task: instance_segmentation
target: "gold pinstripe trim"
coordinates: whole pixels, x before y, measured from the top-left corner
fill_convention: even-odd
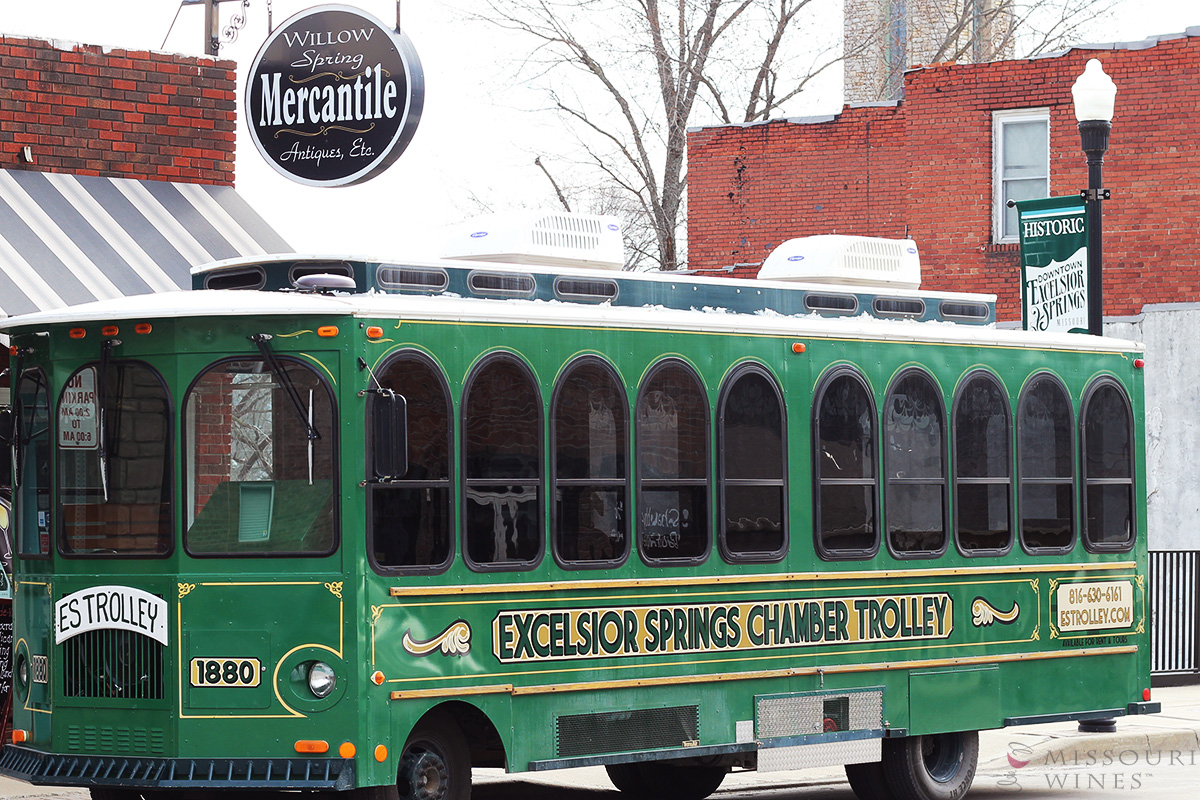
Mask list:
[[[1126,646],[1045,652],[971,656],[967,657],[836,665],[821,667],[804,667],[709,675],[675,676],[520,687],[509,685],[498,685],[475,687],[460,687],[390,692],[390,700],[399,700],[507,693],[516,696],[601,690],[654,687],[669,685],[687,685],[773,678],[856,673],[945,666],[958,666],[1096,656],[1131,654],[1138,652],[1137,646]]]
[[[755,584],[794,581],[825,581],[924,577],[944,577],[1014,573],[1032,573],[1086,571],[1108,571],[1136,569],[1136,561],[1063,564],[1011,565],[989,567],[888,570],[861,570],[837,572],[778,573],[735,576],[726,575],[664,578],[550,582],[538,582],[523,584],[500,584],[406,587],[390,587],[389,594],[393,597],[433,596],[499,593],[509,594],[571,590],[621,589],[740,584]]]

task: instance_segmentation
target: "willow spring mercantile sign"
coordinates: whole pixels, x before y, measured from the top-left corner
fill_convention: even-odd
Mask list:
[[[417,128],[423,105],[424,86],[421,65],[409,39],[363,11],[340,5],[325,5],[308,9],[290,18],[270,35],[256,56],[248,77],[245,118],[258,150],[275,170],[298,183],[317,186],[345,186],[368,180],[389,167],[409,144]]]

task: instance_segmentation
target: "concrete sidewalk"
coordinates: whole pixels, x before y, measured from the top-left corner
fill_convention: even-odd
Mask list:
[[[981,733],[979,765],[976,786],[994,785],[1021,770],[1081,767],[1104,762],[1173,763],[1200,768],[1200,685],[1154,688],[1152,700],[1163,703],[1161,714],[1116,718],[1116,733],[1080,734],[1076,721],[1006,728]],[[506,776],[501,770],[474,770],[474,784],[499,789],[503,783],[514,791],[480,792],[490,797],[553,797],[552,787],[583,790],[576,796],[589,797],[603,793],[614,798],[619,797],[602,768],[586,768]],[[790,788],[802,793],[804,789],[845,783],[841,766],[794,772],[742,772],[730,774],[714,798]],[[78,789],[34,786],[0,777],[0,800],[88,800],[88,792]]]

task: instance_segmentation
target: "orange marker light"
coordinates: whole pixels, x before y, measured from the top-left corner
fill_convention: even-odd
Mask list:
[[[102,336],[115,336],[119,334],[119,330],[118,326],[111,325],[102,327],[101,332]]]
[[[339,331],[336,326],[322,326],[317,329],[318,336],[323,337],[333,337],[338,335]]]
[[[14,729],[12,732],[12,739],[13,743],[18,744],[26,742],[29,738],[29,734],[26,730]]]
[[[138,334],[147,334],[151,333],[152,329],[152,325],[148,323],[140,323],[135,326],[135,332]]]
[[[70,338],[77,339],[83,339],[86,335],[86,330],[82,328],[74,328],[69,331]]]
[[[806,350],[806,344],[799,342],[797,342],[792,344],[792,351],[797,354],[803,354]]]
[[[379,686],[383,684],[385,677],[382,672],[377,670],[371,676],[371,680],[375,685]]]
[[[388,754],[387,747],[381,744],[376,746],[374,752],[374,756],[377,761],[381,763],[386,761]]]
[[[323,753],[328,752],[329,746],[327,742],[320,740],[300,740],[295,743],[295,750],[299,753]]]
[[[10,345],[9,352],[10,355],[13,356],[17,355],[19,349],[14,345]]]
[[[369,339],[377,339],[383,337],[383,329],[379,326],[370,326],[366,328],[366,334]]]
[[[356,748],[354,744],[350,742],[345,742],[339,747],[338,752],[341,757],[347,759],[353,758],[356,754]]]

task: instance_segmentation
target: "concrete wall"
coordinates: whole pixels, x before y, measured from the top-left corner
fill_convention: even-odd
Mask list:
[[[1151,550],[1200,550],[1200,482],[1197,478],[1200,462],[1200,373],[1197,367],[1195,330],[1200,329],[1200,303],[1149,305],[1139,316],[1105,323],[1105,335],[1142,341],[1146,346],[1145,386],[1146,460],[1148,507],[1148,542]]]

